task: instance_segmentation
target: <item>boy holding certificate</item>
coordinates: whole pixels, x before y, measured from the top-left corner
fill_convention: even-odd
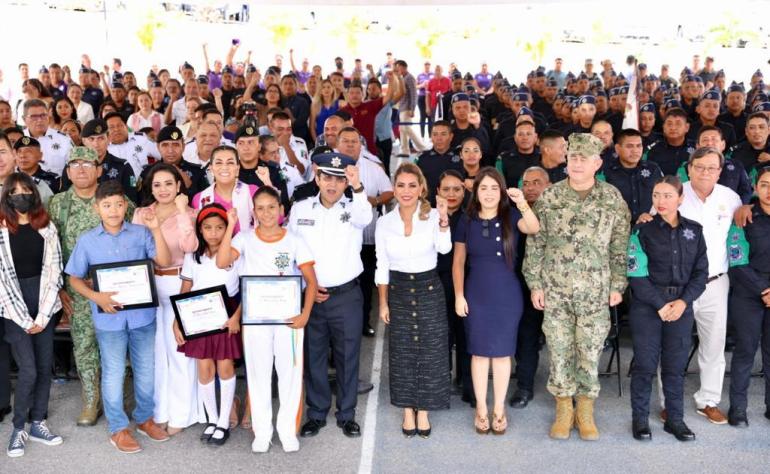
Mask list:
[[[137,424],[137,430],[155,441],[166,441],[169,435],[153,422],[155,308],[122,310],[122,303],[129,304],[118,292],[95,291],[93,282],[87,282],[90,267],[94,265],[125,262],[134,260],[153,259],[157,265],[166,266],[170,264],[170,253],[161,233],[158,220],[153,211],[144,214],[145,227],[124,222],[127,201],[120,183],[110,180],[100,184],[96,191],[94,208],[101,218],[101,224],[80,236],[65,268],[73,289],[90,301],[103,372],[101,381],[104,409],[111,435],[110,443],[123,453],[135,453],[142,450],[129,429],[129,420],[123,408],[123,392],[126,354],[130,357],[133,374],[136,407],[132,415]],[[139,280],[135,288],[127,289],[134,295],[142,291]],[[148,289],[153,275],[146,275]]]
[[[304,328],[309,318],[317,288],[313,258],[304,239],[278,224],[283,211],[278,192],[273,187],[262,187],[253,195],[256,228],[245,231],[232,238],[238,215],[234,209],[228,210],[228,225],[217,256],[217,266],[221,269],[229,267],[237,258],[241,257],[240,275],[267,276],[303,275],[306,286],[301,313],[289,318],[287,324],[265,325],[247,325],[243,327],[244,351],[249,395],[251,402],[252,424],[255,437],[251,450],[256,453],[267,452],[273,435],[271,388],[273,364],[278,376],[278,388],[280,407],[276,422],[276,429],[285,452],[297,451],[299,447],[297,436],[302,407],[303,365],[303,344]]]

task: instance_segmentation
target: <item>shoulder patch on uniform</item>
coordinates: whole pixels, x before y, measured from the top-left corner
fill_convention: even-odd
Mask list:
[[[746,239],[744,229],[740,228],[733,223],[728,233],[727,246],[728,259],[730,267],[735,267],[749,264],[750,243]]]
[[[639,230],[635,230],[630,236],[628,248],[627,273],[627,277],[646,277],[649,275],[648,270],[648,258],[641,245],[639,237]]]

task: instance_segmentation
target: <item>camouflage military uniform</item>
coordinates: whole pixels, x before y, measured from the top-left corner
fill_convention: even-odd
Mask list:
[[[569,397],[581,395],[596,399],[600,388],[598,380],[598,360],[610,326],[608,303],[610,292],[622,293],[626,286],[626,256],[630,217],[628,209],[618,190],[607,183],[597,181],[584,200],[569,186],[569,179],[555,184],[543,192],[534,209],[540,221],[541,229],[537,235],[528,236],[523,271],[527,284],[532,291],[543,290],[545,295],[543,331],[546,337],[550,353],[550,372],[547,389],[556,397]]]
[[[75,360],[82,386],[84,404],[88,404],[98,399],[100,359],[91,313],[91,308],[88,300],[72,289],[69,283],[69,279],[65,279],[65,289],[72,299],[73,313],[71,317],[71,336],[73,341]],[[62,261],[66,264],[80,235],[100,224],[100,219],[93,207],[96,198],[85,199],[78,197],[74,191],[74,187],[51,198],[48,205],[48,212],[59,232],[62,249]],[[135,206],[129,200],[126,220],[131,220]]]

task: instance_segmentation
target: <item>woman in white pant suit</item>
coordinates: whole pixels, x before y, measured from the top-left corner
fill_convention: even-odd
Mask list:
[[[241,232],[233,239],[232,234],[238,213],[231,209],[228,213],[228,227],[217,255],[217,267],[226,268],[237,258],[242,257],[240,275],[266,276],[302,275],[306,286],[301,313],[290,319],[289,325],[244,325],[242,329],[244,354],[251,407],[252,425],[255,437],[252,443],[252,451],[258,453],[268,451],[273,434],[272,387],[273,365],[278,375],[278,389],[280,404],[275,427],[284,451],[290,452],[299,450],[297,434],[302,417],[303,347],[304,328],[307,323],[315,298],[317,286],[312,255],[304,239],[278,224],[283,211],[278,192],[274,188],[265,186],[256,191],[253,197],[256,228]]]
[[[159,304],[156,315],[154,417],[157,423],[167,424],[169,434],[173,435],[185,428],[200,421],[197,397],[197,381],[195,360],[177,351],[177,345],[172,328],[175,318],[169,297],[180,293],[181,284],[180,273],[185,254],[193,251],[199,246],[194,227],[195,211],[189,207],[181,176],[175,167],[159,162],[148,173],[142,188],[147,206],[136,210],[133,220],[134,224],[144,224],[144,213],[155,213],[161,224],[161,231],[172,257],[172,266],[154,269]]]

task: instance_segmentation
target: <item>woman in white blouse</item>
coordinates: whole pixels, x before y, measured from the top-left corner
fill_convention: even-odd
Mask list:
[[[416,165],[404,163],[396,170],[394,192],[398,205],[394,210],[378,219],[375,234],[377,264],[375,279],[379,294],[379,314],[384,323],[389,325],[389,363],[391,404],[405,409],[402,431],[407,438],[418,434],[425,439],[431,434],[428,411],[449,408],[450,386],[450,370],[447,362],[448,344],[448,326],[443,288],[436,269],[438,252],[444,254],[451,250],[447,200],[437,196],[437,209],[430,209],[426,180]]]

